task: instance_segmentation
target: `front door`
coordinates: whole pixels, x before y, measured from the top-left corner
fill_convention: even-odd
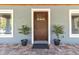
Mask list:
[[[32,26],[33,26],[32,30],[33,28],[32,33],[32,37],[33,39],[32,44],[35,40],[35,43],[37,41],[39,41],[42,42],[40,41],[45,42],[43,41],[49,42],[49,34],[48,36],[49,32],[49,14],[48,9],[43,10],[43,12],[41,9],[41,12],[39,8],[39,10],[37,9],[38,10],[34,9],[32,13],[33,17],[32,15]]]
[[[34,41],[42,41],[46,40],[47,42],[48,38],[48,12],[34,12]]]

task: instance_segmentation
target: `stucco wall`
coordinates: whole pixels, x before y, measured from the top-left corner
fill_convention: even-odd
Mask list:
[[[75,6],[69,6],[71,7],[67,6],[41,6],[43,7],[39,6],[0,6],[0,9],[13,9],[14,13],[13,16],[14,14],[14,20],[13,18],[14,22],[14,37],[12,38],[0,38],[0,44],[13,44],[20,43],[20,40],[23,38],[28,38],[29,39],[29,43],[31,43],[31,34],[27,36],[24,36],[18,33],[18,29],[21,25],[26,24],[30,27],[31,27],[31,8],[50,8],[51,10],[51,17],[50,22],[51,20],[51,25],[50,26],[54,25],[55,24],[59,24],[64,26],[64,32],[65,30],[64,36],[65,37],[61,39],[61,42],[64,43],[75,44],[79,44],[79,38],[70,38],[69,35],[69,9],[79,9],[78,5],[77,7]],[[51,42],[52,40],[53,39],[55,38],[55,35],[51,33]]]
[[[76,7],[70,6],[72,7],[66,6],[60,6],[56,7],[52,7],[52,11],[51,9],[52,14],[51,19],[52,19],[51,23],[52,25],[56,24],[60,24],[64,26],[64,30],[65,34],[64,32],[64,38],[61,39],[62,43],[75,44],[79,44],[79,38],[70,38],[69,35],[69,9],[79,9],[79,7],[74,6]],[[53,36],[55,35],[53,35],[52,38],[55,38]]]
[[[31,9],[29,8],[27,8],[23,6],[21,7],[15,6],[17,7],[14,6],[13,8],[12,6],[6,7],[2,6],[1,8],[0,6],[0,9],[13,9],[14,14],[13,12],[13,17],[14,25],[13,23],[14,27],[13,25],[14,32],[12,33],[14,33],[14,37],[12,38],[0,38],[0,44],[15,44],[20,43],[20,41],[23,37],[25,39],[26,38],[31,39],[31,37],[28,37],[32,35],[24,36],[18,33],[19,32],[18,29],[22,26],[20,25],[27,24],[30,28],[31,24],[31,11],[30,13]]]

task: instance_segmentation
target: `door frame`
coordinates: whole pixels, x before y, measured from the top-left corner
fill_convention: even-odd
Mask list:
[[[34,18],[33,16],[34,14],[33,15],[34,11],[47,11],[48,13],[48,44],[50,44],[50,9],[48,8],[40,9],[42,8],[36,8],[38,9],[32,8],[31,11],[32,15],[31,13],[32,17],[32,39],[31,43],[34,44],[34,19],[33,21]]]

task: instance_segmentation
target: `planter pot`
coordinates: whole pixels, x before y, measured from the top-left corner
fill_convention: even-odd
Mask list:
[[[27,39],[25,39],[21,40],[21,42],[22,46],[26,46],[28,41]]]
[[[60,45],[60,40],[58,39],[54,39],[54,44],[56,45]]]

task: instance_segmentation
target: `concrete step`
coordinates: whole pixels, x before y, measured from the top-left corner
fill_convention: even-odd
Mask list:
[[[34,44],[48,44],[48,41],[34,41]]]

